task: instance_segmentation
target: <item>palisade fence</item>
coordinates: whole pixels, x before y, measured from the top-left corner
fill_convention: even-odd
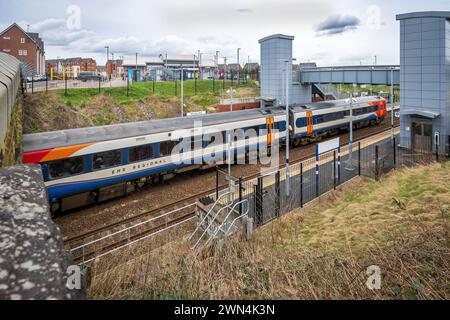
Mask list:
[[[436,150],[430,151],[430,144],[424,145],[416,145],[413,150],[399,147],[398,136],[392,137],[382,140],[375,144],[369,144],[362,141],[352,144],[352,159],[350,167],[350,145],[341,146],[340,150],[334,150],[320,155],[316,163],[316,159],[309,159],[290,166],[289,193],[287,192],[285,168],[261,176],[248,182],[241,179],[234,179],[236,182],[234,194],[234,202],[247,199],[249,203],[249,209],[248,217],[253,219],[256,228],[284,214],[301,207],[322,195],[357,176],[366,176],[377,180],[384,174],[398,167],[429,163],[448,160],[450,147],[450,136],[441,137],[442,144]]]

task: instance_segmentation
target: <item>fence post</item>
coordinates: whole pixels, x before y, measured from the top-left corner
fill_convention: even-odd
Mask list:
[[[32,73],[32,95],[34,92],[34,73]]]
[[[303,162],[301,162],[300,165],[300,203],[302,209],[303,207]]]
[[[358,145],[358,175],[361,176],[361,143],[359,140]]]
[[[175,96],[177,96],[177,80],[175,80]]]
[[[129,78],[127,75],[127,96],[129,96]]]
[[[213,76],[213,93],[215,93],[215,79]]]
[[[65,80],[65,96],[67,96],[67,77],[65,75],[64,79],[65,78],[64,82]]]
[[[46,92],[48,92],[48,77],[46,74]]]
[[[195,76],[195,95],[197,95],[197,89],[198,91],[197,86],[197,79]]]
[[[258,180],[256,198],[257,207],[256,214],[257,226],[261,225],[261,224],[263,220],[263,208],[262,204],[263,198],[263,177],[259,177]]]
[[[219,197],[219,172],[217,166],[216,169],[216,202]]]
[[[319,157],[317,149],[318,145],[316,143],[316,172],[315,170],[316,178],[316,197],[319,197],[320,192],[319,179]]]
[[[155,92],[155,80],[153,80],[153,95]]]
[[[448,139],[447,152],[447,157],[450,157],[450,135],[446,138],[448,138],[447,141]]]
[[[379,154],[379,147],[377,144],[375,147],[375,179],[378,180],[379,176],[379,158],[378,160]]]
[[[99,93],[98,91],[99,95],[101,92],[101,77],[99,77],[99,88],[98,86],[99,90],[98,89]]]
[[[336,174],[337,176],[336,167],[336,152],[334,149],[333,154],[333,176],[334,190],[336,190]]]
[[[276,217],[279,217],[280,215],[281,204],[280,197],[280,171],[277,171],[276,175],[275,176],[275,186],[276,200],[276,204],[275,213]]]
[[[239,210],[240,215],[244,214],[243,213],[242,206],[243,195],[242,194],[243,189],[242,182],[242,177],[240,177],[239,180]]]
[[[396,139],[394,136],[393,141],[393,155],[394,169],[396,166],[397,161],[396,158]]]
[[[436,158],[436,162],[439,162],[439,144],[436,144],[436,150],[435,154]]]

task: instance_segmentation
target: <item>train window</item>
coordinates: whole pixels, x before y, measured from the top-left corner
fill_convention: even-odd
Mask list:
[[[122,155],[120,150],[112,150],[114,151],[109,151],[96,154],[93,155],[93,169],[96,170],[106,169],[112,167],[118,166],[122,164]]]
[[[320,115],[316,117],[316,123],[319,124],[325,122],[325,117],[324,115]]]
[[[172,154],[172,152],[176,145],[177,145],[181,142],[179,141],[163,141],[165,142],[161,142],[159,148],[159,157],[167,156]]]
[[[306,118],[298,118],[296,121],[296,126],[299,128],[306,127],[307,123]]]
[[[145,146],[141,146],[130,148],[129,151],[129,163],[133,162],[142,161],[150,159],[153,155],[153,148],[150,148],[150,145],[143,145]]]
[[[49,175],[51,179],[58,179],[79,174],[83,172],[84,164],[83,157],[72,157],[74,158],[69,158],[52,162],[49,165]]]

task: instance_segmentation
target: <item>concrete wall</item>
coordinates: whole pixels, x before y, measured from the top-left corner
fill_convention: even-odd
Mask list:
[[[401,103],[401,146],[410,147],[411,127],[411,120],[417,115],[408,115],[412,113],[419,113],[423,112],[438,116],[432,120],[433,132],[439,131],[442,136],[450,135],[450,16],[450,12],[425,12],[408,14],[396,16],[400,23],[400,51],[401,71],[400,75]]]
[[[15,110],[15,106],[21,107],[20,95],[18,99],[17,94],[19,90],[21,78],[20,71],[20,61],[13,57],[4,53],[0,53],[0,168],[6,161],[8,165],[12,165],[14,161],[9,160],[19,158],[14,151],[11,157],[11,150],[16,150],[16,144],[11,145],[11,141],[15,141],[20,145],[22,119],[21,118],[21,110]],[[10,125],[12,121],[11,119],[14,119],[12,129]],[[2,160],[7,156],[8,160]],[[9,136],[8,143],[6,143],[7,138]]]
[[[261,95],[264,98],[276,98],[275,105],[285,105],[285,93],[286,77],[284,70],[286,67],[284,60],[292,61],[292,42],[295,37],[279,34],[269,36],[259,40],[261,53],[260,81]],[[292,77],[292,63],[289,63],[287,71],[289,75],[288,80],[290,104],[306,102],[311,102],[311,86],[307,85],[293,84]]]
[[[36,165],[29,166],[22,165],[14,167],[0,168],[0,300],[57,299],[81,299],[85,297],[83,290],[83,282],[80,276],[69,267],[74,265],[71,255],[64,250],[62,236],[59,229],[53,222],[49,212],[47,195],[42,176],[40,166]]]

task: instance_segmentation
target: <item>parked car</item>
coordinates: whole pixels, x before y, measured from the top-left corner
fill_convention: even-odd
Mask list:
[[[103,77],[99,74],[95,72],[82,72],[78,75],[77,79],[82,81],[85,82],[89,80],[103,80]]]
[[[49,78],[45,75],[32,75],[34,76],[29,76],[26,78],[27,82],[34,82],[45,81]]]

